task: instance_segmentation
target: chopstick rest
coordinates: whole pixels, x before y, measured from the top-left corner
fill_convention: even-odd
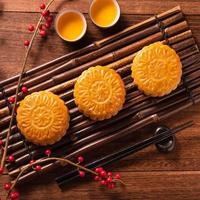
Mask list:
[[[173,150],[175,146],[176,140],[175,135],[173,135],[168,138],[160,142],[155,144],[155,145],[158,150],[159,151],[165,153],[173,151]],[[168,132],[170,133],[171,131],[171,129],[166,126],[158,126],[155,131],[154,135],[159,135],[163,133]]]

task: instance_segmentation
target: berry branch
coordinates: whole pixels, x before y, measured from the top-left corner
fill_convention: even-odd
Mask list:
[[[24,40],[24,44],[27,48],[27,49],[24,56],[22,64],[22,68],[18,81],[15,97],[11,97],[9,100],[12,104],[13,102],[13,107],[11,115],[11,119],[9,125],[8,132],[6,138],[5,145],[3,151],[2,160],[1,158],[0,172],[3,173],[4,168],[6,159],[8,146],[9,142],[9,138],[11,134],[11,129],[14,121],[18,98],[18,94],[20,90],[21,89],[23,93],[26,93],[28,90],[25,86],[21,87],[21,84],[22,80],[25,70],[28,58],[29,55],[35,38],[39,30],[40,28],[40,30],[39,34],[43,37],[47,36],[46,35],[46,32],[43,27],[41,28],[40,26],[42,21],[44,17],[47,17],[47,22],[49,27],[51,19],[51,18],[49,15],[50,13],[48,9],[54,1],[55,0],[50,0],[46,6],[43,2],[40,6],[41,9],[43,10],[40,17],[35,29],[35,32],[34,30],[34,26],[30,25],[28,28],[29,31],[34,31],[30,41],[26,40],[25,42]]]
[[[84,162],[84,158],[80,155],[77,159],[78,163],[76,163],[64,158],[50,157],[51,155],[51,150],[48,149],[44,152],[47,157],[40,160],[34,161],[35,160],[30,161],[30,163],[23,167],[22,167],[20,172],[16,178],[12,183],[5,183],[4,185],[4,189],[8,191],[6,198],[6,200],[10,199],[12,200],[16,199],[20,196],[19,192],[13,192],[13,190],[21,177],[25,171],[31,168],[38,172],[42,170],[42,168],[41,164],[46,162],[49,161],[59,161],[63,163],[69,164],[74,167],[79,171],[79,175],[81,178],[85,177],[85,172],[87,172],[93,175],[95,181],[99,181],[102,186],[106,186],[110,189],[114,189],[117,182],[118,182],[125,185],[125,183],[121,180],[121,176],[117,173],[114,177],[112,173],[113,172],[107,172],[101,167],[99,167],[94,170],[89,169],[80,164],[80,163]]]

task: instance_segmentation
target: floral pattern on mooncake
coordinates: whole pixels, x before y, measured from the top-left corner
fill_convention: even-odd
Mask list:
[[[63,101],[56,95],[50,92],[44,91],[39,91],[41,92],[36,92],[29,95],[25,97],[25,99],[20,102],[20,106],[17,110],[17,123],[18,127],[27,140],[35,144],[42,145],[48,145],[53,144],[61,139],[65,134],[69,126],[69,117],[68,110]]]
[[[179,57],[173,49],[166,45],[163,45],[160,41],[143,48],[136,56],[133,61],[132,70],[132,75],[134,82],[138,87],[142,91],[147,95],[154,96],[154,97],[167,95],[175,89],[176,89],[181,80],[182,72],[182,65]]]
[[[80,111],[84,113],[87,116],[94,120],[101,120],[108,119],[115,115],[122,109],[125,98],[125,93],[126,95],[124,84],[120,76],[112,69],[105,67],[99,66],[95,66],[97,67],[92,67],[82,73],[79,77],[75,85],[74,92],[75,101]]]

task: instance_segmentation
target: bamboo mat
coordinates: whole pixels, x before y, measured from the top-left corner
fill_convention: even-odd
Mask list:
[[[115,140],[149,124],[155,123],[168,117],[200,101],[200,54],[195,40],[179,6],[174,8],[159,15],[156,15],[138,24],[132,26],[122,31],[102,40],[95,42],[84,48],[66,55],[37,67],[26,72],[23,79],[23,84],[29,88],[29,94],[35,91],[46,90],[51,91],[60,96],[65,102],[69,109],[71,118],[70,127],[66,136],[59,142],[49,147],[53,150],[55,156],[64,156],[71,159],[84,152],[91,151],[107,143]],[[82,115],[78,110],[74,102],[73,93],[73,87],[77,78],[82,72],[90,67],[96,65],[104,65],[117,71],[121,76],[125,84],[127,94],[125,104],[123,110],[116,116],[111,119],[101,122],[95,122]],[[178,88],[173,92],[165,97],[157,98],[153,98],[146,96],[137,89],[132,80],[130,67],[135,54],[143,47],[156,41],[160,41],[165,44],[169,45],[176,50],[181,59],[183,67],[183,78]],[[12,128],[12,132],[9,143],[8,153],[14,155],[16,162],[13,164],[8,163],[6,166],[11,177],[13,178],[17,176],[20,168],[29,163],[31,159],[35,160],[40,159],[44,156],[44,150],[48,147],[39,147],[28,142],[20,133],[15,123]],[[12,106],[7,99],[14,95],[18,76],[16,76],[0,82],[0,137],[5,140],[10,119],[10,113]],[[61,164],[59,162],[52,163],[43,163],[42,171],[46,172]],[[36,175],[35,171],[31,169],[19,180],[26,180]],[[20,93],[19,100],[24,99],[24,94]],[[68,147],[66,151],[66,144]]]

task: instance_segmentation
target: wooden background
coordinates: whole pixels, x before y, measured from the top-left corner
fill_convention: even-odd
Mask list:
[[[110,170],[120,172],[124,181],[128,184],[126,188],[119,187],[113,191],[104,190],[96,183],[89,178],[85,180],[78,180],[67,186],[61,191],[53,181],[53,177],[57,172],[39,178],[28,184],[19,186],[22,200],[33,200],[82,199],[86,200],[103,199],[138,199],[181,200],[185,199],[192,200],[200,200],[200,195],[200,104],[182,112],[163,123],[173,127],[181,122],[194,119],[195,125],[178,135],[176,149],[172,152],[168,154],[161,154],[152,146],[109,167]],[[93,25],[87,14],[89,6],[89,0],[56,0],[51,9],[55,14],[62,9],[71,8],[79,10],[85,14],[88,22],[88,31],[86,37],[79,43],[74,45],[70,45],[60,40],[52,28],[47,39],[42,39],[38,37],[34,45],[27,68],[30,68],[62,55],[74,49],[79,48],[93,41],[104,37],[123,28],[143,20],[156,13],[160,13],[177,5],[181,5],[187,18],[193,32],[200,44],[200,0],[118,0],[121,7],[122,15],[119,23],[113,30],[105,31],[100,30]],[[36,23],[39,16],[39,10],[40,0],[0,0],[0,80],[2,80],[19,73],[24,52],[23,41],[31,36],[26,29],[28,24],[32,23]],[[117,148],[128,140],[121,140],[100,149],[101,153],[106,152],[105,148]],[[152,134],[150,128],[133,134],[129,140],[133,142],[142,135],[142,132]],[[2,183],[8,181],[8,177],[0,177],[0,197],[6,197],[2,187]],[[90,157],[89,153],[86,157]]]

